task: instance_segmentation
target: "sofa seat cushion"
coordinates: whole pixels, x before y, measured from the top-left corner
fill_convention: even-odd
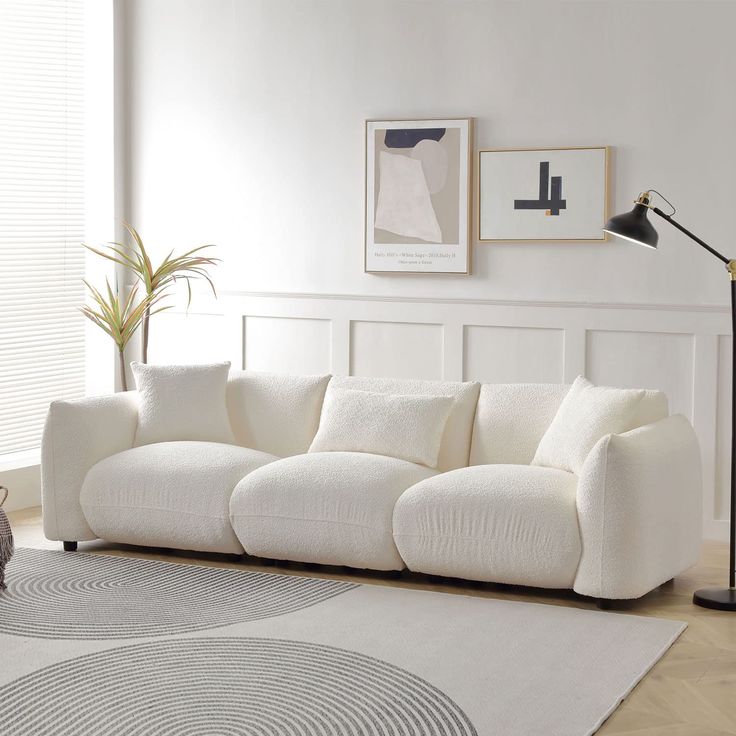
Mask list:
[[[206,442],[182,441],[151,444],[124,451],[100,461],[88,471],[80,495],[80,502],[89,526],[101,538],[124,543],[203,551],[241,554],[243,550],[229,523],[229,501],[234,488],[241,479],[253,470],[277,459],[274,455],[232,445]]]
[[[400,554],[410,569],[426,573],[486,581],[553,588],[571,588],[582,551],[576,511],[577,476],[557,469],[514,465],[484,465],[460,469],[422,481],[405,492],[398,501],[394,513],[394,537]]]
[[[392,515],[397,498],[410,486],[437,473],[429,468],[391,457],[355,452],[329,452],[290,457],[259,469],[242,480],[234,491],[231,501],[231,523],[240,541],[248,554],[271,558],[384,570],[403,570],[404,564],[396,549],[392,534]]]

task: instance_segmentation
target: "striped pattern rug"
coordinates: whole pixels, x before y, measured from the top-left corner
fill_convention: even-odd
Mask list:
[[[571,736],[592,734],[684,629],[678,622],[542,605],[511,602],[311,578],[202,567],[127,558],[21,549],[8,567],[8,589],[0,593],[0,733],[7,736],[476,736],[557,734]]]

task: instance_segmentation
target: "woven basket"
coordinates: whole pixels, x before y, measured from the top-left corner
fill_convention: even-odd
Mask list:
[[[6,565],[13,555],[14,551],[14,544],[12,532],[8,518],[4,511],[0,508],[0,586],[0,590],[6,590],[5,579],[5,569]],[[0,485],[0,496],[2,496],[0,503],[0,507],[3,505],[8,496],[8,489]]]

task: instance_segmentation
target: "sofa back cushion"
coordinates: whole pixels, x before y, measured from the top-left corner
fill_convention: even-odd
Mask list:
[[[636,428],[639,405],[644,398],[644,389],[625,389],[595,385],[582,376],[578,376],[562,403],[555,417],[542,438],[531,465],[556,468],[579,475],[588,455],[598,441],[609,434],[619,434]]]
[[[389,394],[408,395],[421,395],[439,397],[452,397],[454,401],[446,422],[438,455],[437,468],[442,472],[467,466],[469,457],[472,428],[480,386],[478,382],[459,382],[380,378],[333,376],[327,389],[328,394],[334,389],[349,389]]]
[[[231,444],[235,441],[229,420],[226,405],[226,388],[230,362],[199,365],[154,365],[135,362],[131,364],[138,391],[138,421],[134,444],[138,446],[175,441],[201,441]]]
[[[317,431],[324,394],[330,377],[326,375],[320,376],[297,376],[246,371],[231,371],[227,389],[227,404],[230,421],[237,444],[282,457],[306,453]]]
[[[332,388],[326,396],[322,410],[318,432],[310,448],[310,452],[361,452],[392,457],[432,468],[437,468],[440,447],[448,416],[455,398],[406,394],[397,394]]]
[[[527,465],[531,463],[540,440],[554,417],[570,386],[560,384],[482,384],[474,424],[470,461],[470,465],[495,464],[499,463]]]
[[[644,397],[637,407],[636,416],[634,423],[636,427],[644,426],[653,423],[669,416],[669,405],[667,397],[664,392],[656,390],[645,390]]]
[[[470,461],[471,465],[493,464],[497,463],[530,465],[540,441],[554,418],[560,405],[570,389],[570,385],[560,384],[482,384],[474,425]],[[642,401],[637,405],[636,426],[643,426],[668,416],[669,411],[666,395],[661,391],[647,390]]]

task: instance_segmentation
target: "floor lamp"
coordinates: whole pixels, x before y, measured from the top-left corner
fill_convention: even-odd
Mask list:
[[[731,447],[730,527],[729,587],[721,589],[699,589],[693,595],[693,603],[707,608],[730,611],[736,611],[736,260],[729,259],[672,219],[671,214],[667,214],[651,203],[651,194],[656,193],[651,190],[641,194],[630,212],[612,217],[604,227],[604,231],[621,238],[652,248],[657,248],[658,234],[647,218],[649,210],[666,220],[724,263],[730,275],[731,285],[732,337],[733,342],[732,361],[732,422]]]

